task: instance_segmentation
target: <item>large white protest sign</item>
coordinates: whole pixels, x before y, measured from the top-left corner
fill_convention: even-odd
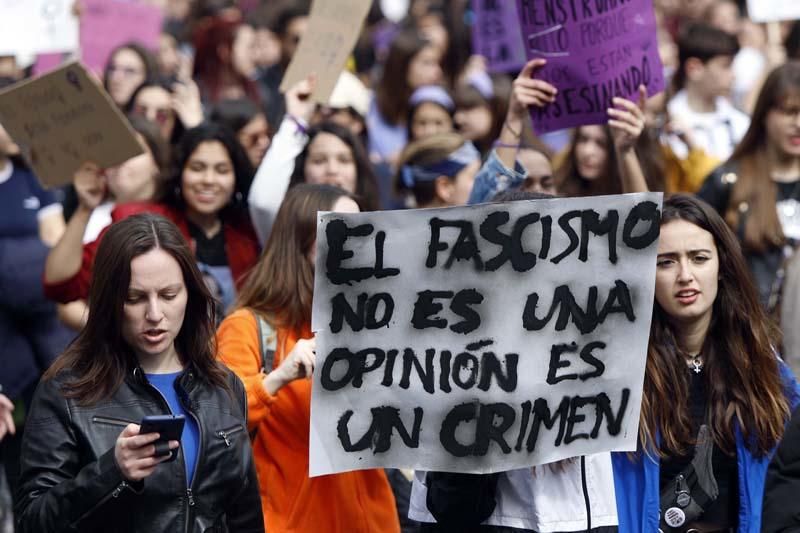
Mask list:
[[[318,221],[316,271],[312,327],[317,336],[317,362],[313,377],[310,440],[310,476],[377,467],[394,467],[477,473],[510,470],[600,451],[635,449],[653,296],[661,193],[650,193],[589,198],[555,199],[453,208],[351,214],[323,213]]]
[[[771,22],[775,21],[800,19],[800,2],[793,0],[748,0],[747,6],[749,18],[755,22]]]
[[[74,52],[78,46],[78,20],[72,11],[75,0],[0,0],[0,55],[35,54],[53,52]]]

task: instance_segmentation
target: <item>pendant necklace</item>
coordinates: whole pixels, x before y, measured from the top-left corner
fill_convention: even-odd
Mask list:
[[[703,368],[703,362],[700,354],[696,354],[698,355],[693,356],[689,362],[692,370],[697,374],[701,372]]]

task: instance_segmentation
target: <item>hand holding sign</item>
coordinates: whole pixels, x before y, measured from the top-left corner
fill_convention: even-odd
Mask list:
[[[95,164],[91,162],[86,162],[74,173],[73,185],[75,189],[80,207],[90,211],[94,210],[107,197],[107,184],[106,179],[101,169]]]
[[[543,107],[555,101],[558,91],[556,87],[545,81],[533,77],[534,73],[546,64],[546,60],[539,58],[528,61],[519,75],[514,81],[508,111],[509,116],[522,118],[530,106]]]
[[[298,340],[294,347],[289,353],[287,357],[282,361],[278,368],[268,374],[264,379],[263,383],[266,390],[272,395],[276,394],[278,390],[287,384],[295,380],[312,376],[314,367],[316,363],[316,342],[315,338]]]
[[[613,104],[618,107],[608,109],[608,114],[610,118],[608,122],[615,147],[618,153],[626,153],[631,151],[644,130],[645,122],[644,107],[647,96],[647,90],[645,86],[639,85],[639,100],[638,105],[622,97],[614,97]]]
[[[288,90],[285,95],[287,114],[291,116],[308,122],[316,109],[316,104],[311,97],[316,87],[316,76],[312,74],[299,81]]]

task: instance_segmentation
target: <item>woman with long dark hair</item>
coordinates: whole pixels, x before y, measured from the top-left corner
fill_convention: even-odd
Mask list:
[[[781,438],[790,412],[800,401],[800,392],[789,368],[777,357],[778,333],[762,309],[735,236],[712,207],[690,196],[674,195],[664,202],[656,270],[655,298],[645,374],[637,453],[613,453],[620,532],[662,531],[760,531],[762,498],[768,460]]]
[[[116,105],[123,109],[127,106],[135,89],[142,84],[153,79],[157,73],[157,68],[155,59],[149,51],[136,42],[129,42],[119,46],[112,51],[106,64],[103,76],[103,85]]]
[[[234,300],[237,286],[257,260],[259,247],[247,213],[246,199],[252,173],[252,168],[246,155],[231,131],[218,125],[205,123],[186,131],[178,147],[173,175],[167,187],[168,195],[159,203],[146,202],[117,205],[112,212],[112,220],[116,221],[140,212],[158,213],[173,221],[193,247],[198,264],[225,308]],[[64,303],[87,297],[94,254],[102,237],[82,247],[81,240],[88,218],[105,196],[104,176],[97,175],[94,180],[85,180],[77,190],[80,206],[70,220],[64,235],[48,256],[45,271],[45,293],[52,299]]]
[[[406,122],[410,105],[409,101],[414,90],[422,86],[440,84],[443,80],[443,72],[440,64],[441,51],[415,30],[405,30],[398,34],[392,42],[383,69],[382,74],[375,88],[375,97],[367,116],[368,146],[370,155],[384,161],[393,161],[407,142],[407,131]]]
[[[755,278],[762,303],[770,310],[776,309],[781,291],[782,265],[800,238],[800,61],[791,61],[772,71],[764,83],[753,111],[750,127],[729,160],[710,175],[698,193],[720,213],[739,238],[750,270]]]
[[[324,122],[309,129],[308,122],[317,105],[309,98],[314,83],[310,78],[299,82],[286,93],[287,114],[255,175],[248,199],[251,216],[261,242],[266,242],[286,191],[291,184],[310,183],[335,185],[356,196],[362,210],[377,210],[380,206],[377,182],[374,172],[360,139],[347,128],[331,122]]]
[[[139,214],[111,226],[98,248],[89,298],[89,320],[72,345],[54,362],[36,391],[23,442],[20,500],[16,509],[21,533],[68,530],[115,532],[194,531],[223,530],[245,532],[264,531],[258,499],[257,480],[246,430],[246,397],[241,381],[216,361],[214,347],[214,303],[184,237],[174,224],[154,214]],[[139,423],[146,415],[182,415],[185,421],[179,440],[159,440],[159,433],[141,433]]]
[[[220,359],[244,381],[249,407],[248,425],[254,436],[253,444],[267,530],[309,533],[342,533],[356,530],[364,532],[400,532],[393,494],[383,470],[365,470],[308,478],[311,386],[310,378],[315,361],[315,341],[310,328],[313,295],[317,213],[321,211],[358,212],[359,208],[351,194],[332,185],[298,184],[288,190],[263,253],[238,298],[235,311],[222,322],[217,335]]]

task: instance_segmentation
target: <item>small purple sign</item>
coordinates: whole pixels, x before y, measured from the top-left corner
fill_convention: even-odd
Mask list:
[[[528,59],[545,58],[548,64],[536,73],[536,77],[554,85],[559,91],[555,102],[543,108],[533,108],[531,112],[535,131],[541,133],[590,124],[605,124],[608,120],[607,109],[613,107],[612,98],[618,96],[637,101],[639,85],[646,85],[649,96],[662,91],[665,84],[661,61],[658,53],[657,32],[652,0],[516,0],[524,46]]]
[[[474,15],[472,30],[473,53],[486,58],[490,72],[508,72],[520,70],[525,63],[525,52],[522,39],[514,0],[472,0],[472,8]]]

